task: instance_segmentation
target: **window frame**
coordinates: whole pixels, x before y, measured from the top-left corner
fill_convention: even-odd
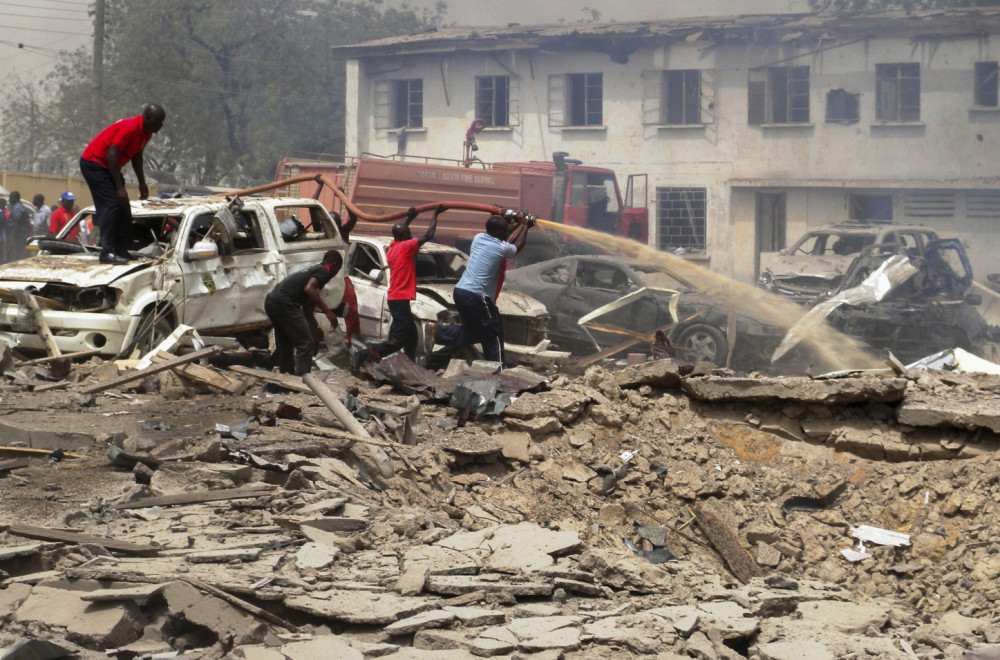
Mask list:
[[[974,64],[975,83],[974,88],[974,107],[995,109],[1000,108],[1000,85],[998,85],[998,76],[1000,76],[1000,64],[996,61],[979,61]]]
[[[408,129],[423,128],[423,78],[409,78],[407,79],[397,79],[392,81],[391,100],[391,107],[392,129]]]
[[[842,88],[828,90],[826,97],[825,120],[828,123],[856,123],[860,121],[860,93],[850,92]],[[834,115],[832,109],[839,106],[843,107],[842,115]]]
[[[654,201],[656,214],[657,246],[661,250],[683,248],[689,252],[698,252],[707,253],[707,216],[708,196],[706,187],[682,186],[660,186],[655,189],[656,196]],[[691,227],[690,239],[676,242],[669,240],[671,236],[684,236],[684,231],[672,233],[666,230],[686,222]],[[665,209],[660,204],[670,205],[673,200],[662,198],[671,193],[681,194],[680,205]],[[671,212],[679,210],[687,211],[687,218]],[[692,194],[694,199],[682,199]]]
[[[884,63],[876,64],[876,76],[875,111],[876,120],[885,123],[908,123],[921,121],[921,79],[919,62],[903,62],[901,63]],[[908,98],[910,103],[903,103]]]
[[[580,73],[566,74],[566,107],[565,114],[567,127],[598,127],[603,126],[603,73]]]
[[[768,123],[777,124],[810,124],[811,104],[811,72],[808,64],[799,66],[767,67],[767,101]]]
[[[702,71],[697,69],[675,69],[662,71],[662,110],[660,120],[662,125],[703,125],[702,116]],[[674,103],[680,95],[680,104]]]
[[[475,81],[475,118],[484,120],[489,128],[505,128],[511,126],[511,77],[507,75],[497,75],[493,76],[476,76]],[[502,80],[503,84],[502,98],[498,98],[498,87],[497,83]],[[485,90],[484,85],[485,81],[490,81],[490,87]],[[502,122],[497,121],[497,116],[502,112]],[[488,94],[490,98],[484,101],[482,94]]]

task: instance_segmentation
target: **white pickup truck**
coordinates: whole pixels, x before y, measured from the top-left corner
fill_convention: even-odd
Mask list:
[[[99,349],[104,355],[119,355],[152,347],[181,323],[194,327],[203,336],[235,337],[246,345],[265,346],[269,322],[263,308],[265,295],[289,272],[320,262],[327,249],[345,250],[345,244],[329,212],[316,200],[273,197],[226,198],[216,196],[173,199],[154,199],[131,203],[134,239],[129,250],[139,258],[125,265],[100,264],[96,247],[69,240],[78,224],[92,218],[94,208],[83,209],[55,238],[36,239],[38,255],[0,266],[0,340],[18,349],[45,350],[28,312],[17,303],[17,290],[34,294],[59,349],[64,353]],[[324,289],[323,298],[332,308],[340,304],[344,288],[342,271]]]

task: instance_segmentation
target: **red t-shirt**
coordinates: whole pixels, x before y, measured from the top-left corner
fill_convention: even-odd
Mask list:
[[[73,212],[65,210],[63,206],[60,206],[51,213],[49,224],[49,230],[53,235],[57,235],[73,217]],[[79,223],[65,238],[65,240],[76,242],[79,231]]]
[[[387,300],[415,300],[416,288],[416,267],[414,257],[419,249],[419,240],[414,238],[403,241],[395,241],[391,243],[386,252],[386,257],[390,271],[390,283]]]
[[[100,164],[104,167],[108,168],[107,157],[108,151],[112,144],[116,145],[121,153],[118,164],[119,169],[123,167],[138,153],[143,150],[153,133],[143,132],[142,114],[133,117],[122,119],[105,128],[90,142],[82,155],[83,159]]]

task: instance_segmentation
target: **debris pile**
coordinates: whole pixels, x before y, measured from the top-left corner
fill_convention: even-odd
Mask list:
[[[821,379],[756,377],[698,365],[685,374],[669,358],[626,367],[592,367],[580,376],[492,375],[489,366],[424,379],[416,364],[384,363],[378,381],[334,369],[298,379],[253,368],[248,355],[207,349],[178,358],[162,354],[143,370],[120,370],[113,361],[64,362],[55,376],[46,363],[3,362],[0,468],[1,647],[47,643],[83,658],[240,657],[250,659],[404,657],[663,658],[955,658],[1000,648],[1000,557],[991,536],[1000,523],[996,406],[1000,377],[927,371]]]

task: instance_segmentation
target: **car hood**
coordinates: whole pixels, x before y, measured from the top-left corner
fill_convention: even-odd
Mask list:
[[[526,294],[516,291],[504,289],[496,302],[498,311],[501,315],[518,316],[538,316],[547,314],[547,310],[542,303]],[[441,283],[435,284],[417,283],[417,295],[424,294],[449,307],[454,307],[453,299],[454,283]]]
[[[97,254],[91,255],[39,255],[0,266],[0,282],[34,282],[59,283],[82,287],[89,286],[103,286],[111,283],[127,273],[146,267],[149,262],[137,261],[122,265],[103,264],[99,263]]]
[[[805,277],[813,277],[831,281],[843,276],[856,255],[840,256],[819,256],[811,255],[793,256],[789,255],[775,258],[770,268],[772,279],[777,280]]]

